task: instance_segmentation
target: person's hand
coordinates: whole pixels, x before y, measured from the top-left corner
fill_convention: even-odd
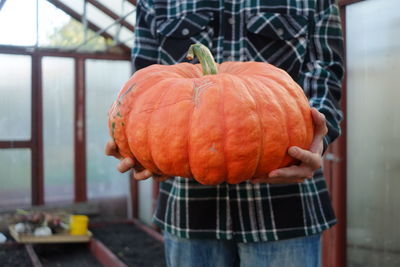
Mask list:
[[[267,178],[257,178],[250,181],[254,183],[288,184],[300,183],[307,179],[311,179],[313,176],[315,171],[322,166],[323,140],[328,131],[326,124],[325,116],[313,107],[311,111],[315,128],[314,129],[314,138],[309,150],[302,149],[296,146],[289,147],[288,154],[294,158],[300,161],[300,164],[274,170],[270,172]]]
[[[136,163],[134,159],[130,158],[123,158],[121,154],[118,151],[118,149],[116,143],[112,140],[111,140],[107,142],[105,149],[105,154],[109,156],[112,156],[120,160],[119,164],[117,166],[118,171],[122,173],[126,172],[129,170],[133,169],[134,171],[133,177],[137,180],[144,180],[149,178],[152,177],[157,181],[164,181],[169,178],[168,176],[164,176],[156,175],[150,172],[149,170],[141,168],[141,170],[135,168]]]

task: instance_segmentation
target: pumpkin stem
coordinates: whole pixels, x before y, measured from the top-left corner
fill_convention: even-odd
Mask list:
[[[218,74],[217,65],[214,60],[212,53],[210,51],[205,45],[198,43],[199,44],[195,44],[191,45],[188,51],[186,58],[189,60],[193,60],[196,55],[198,58],[202,67],[203,73],[205,75],[214,74]]]

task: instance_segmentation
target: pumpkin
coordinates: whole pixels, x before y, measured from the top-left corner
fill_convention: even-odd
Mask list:
[[[254,178],[266,177],[272,170],[290,165],[296,161],[287,154],[289,146],[309,147],[313,138],[313,124],[310,107],[302,89],[285,71],[267,63],[257,62],[226,62],[216,65],[209,49],[200,44],[194,44],[189,48],[188,59],[198,56],[200,64],[181,63],[174,65],[152,65],[135,72],[120,91],[116,100],[109,111],[109,123],[110,133],[123,157],[131,157],[154,174],[193,178],[204,185],[215,185],[224,182],[235,184]]]

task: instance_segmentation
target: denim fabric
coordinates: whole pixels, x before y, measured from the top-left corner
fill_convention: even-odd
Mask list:
[[[298,238],[277,241],[245,243],[225,240],[203,239],[190,239],[180,238],[164,231],[166,261],[168,267],[232,267],[236,266],[245,267],[321,267],[321,260],[320,256],[321,250],[320,234]]]

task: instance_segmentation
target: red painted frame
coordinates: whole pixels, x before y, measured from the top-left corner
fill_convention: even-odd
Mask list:
[[[81,58],[77,58],[75,61],[75,105],[74,132],[75,150],[74,163],[75,169],[74,178],[75,202],[82,202],[87,201],[87,196],[86,192],[87,188],[86,173],[86,148],[85,119],[85,59]]]
[[[324,169],[332,199],[333,206],[338,220],[338,224],[324,233],[323,244],[323,267],[344,267],[347,263],[347,177],[347,152],[346,154],[347,145],[347,76],[346,71],[342,85],[342,93],[341,108],[344,114],[344,119],[341,124],[342,132],[341,136],[331,145],[327,153],[333,153],[334,159],[329,161],[327,160],[324,161]],[[344,41],[344,47],[346,48],[346,8],[348,5],[363,1],[365,0],[339,0],[338,3],[340,11]],[[346,66],[346,49],[345,48],[344,60]]]
[[[43,119],[42,84],[42,71],[41,56],[38,54],[31,54],[32,62],[32,90],[31,115],[32,125],[31,136],[33,145],[32,146],[32,180],[31,189],[32,205],[40,205],[44,204],[44,173],[43,150]]]
[[[45,204],[44,193],[44,169],[43,146],[43,114],[42,91],[42,58],[47,56],[52,57],[66,57],[73,58],[75,62],[75,92],[74,117],[75,121],[74,130],[74,151],[75,155],[74,172],[74,198],[75,202],[87,201],[86,182],[86,160],[85,119],[85,59],[92,59],[115,60],[125,60],[130,61],[131,58],[129,53],[124,54],[98,53],[74,53],[52,49],[42,49],[27,47],[5,46],[0,44],[0,54],[26,55],[31,57],[31,65],[32,69],[31,76],[31,90],[32,94],[31,103],[31,138],[28,140],[0,140],[0,149],[26,148],[30,149],[32,154],[31,161],[32,168],[31,179],[31,205],[41,205]]]

